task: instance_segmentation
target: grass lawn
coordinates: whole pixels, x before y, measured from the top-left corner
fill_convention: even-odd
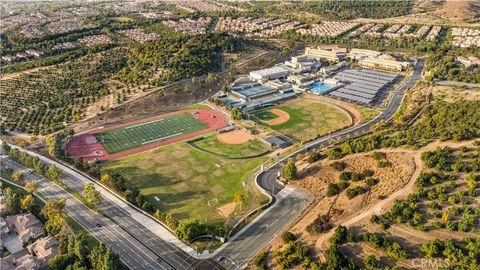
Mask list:
[[[271,149],[266,145],[258,140],[250,140],[243,144],[227,144],[223,143],[218,140],[216,134],[201,141],[195,142],[196,146],[205,150],[225,156],[232,158],[243,157],[247,157],[257,155],[265,152]]]
[[[184,142],[180,142],[113,160],[103,164],[104,168],[112,170],[121,174],[138,187],[147,200],[162,211],[173,213],[177,219],[197,218],[203,222],[207,219],[208,223],[222,224],[228,219],[217,212],[216,208],[225,204],[233,202],[234,194],[239,191],[249,194],[247,189],[242,186],[242,182],[246,180],[253,170],[265,161],[268,157],[262,157],[243,160],[227,160],[219,157],[194,150]],[[216,197],[219,201],[218,205],[211,207],[207,205],[207,201]],[[155,197],[159,198],[158,202]]]
[[[371,120],[376,117],[380,113],[378,109],[374,109],[361,106],[355,105],[359,110],[364,118],[363,122],[367,122]]]
[[[272,126],[262,123],[262,124],[271,128],[292,138],[297,141],[305,141],[313,138],[317,135],[323,135],[331,131],[346,127],[351,124],[348,116],[334,107],[326,105],[310,99],[297,98],[284,103],[282,105],[276,106],[261,110],[257,114],[273,108],[279,109],[285,111],[290,115],[290,119],[284,123]]]

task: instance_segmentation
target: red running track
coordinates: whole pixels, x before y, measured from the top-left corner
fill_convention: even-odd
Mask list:
[[[110,126],[97,128],[86,132],[80,135],[73,137],[68,143],[66,147],[67,150],[72,157],[80,157],[89,160],[97,159],[103,161],[118,158],[137,153],[165,145],[195,137],[217,130],[226,126],[227,122],[223,114],[212,110],[202,109],[187,109],[149,117],[120,124],[115,124]],[[93,135],[109,130],[126,127],[151,121],[183,113],[187,113],[192,114],[193,112],[197,112],[196,117],[199,120],[207,124],[209,128],[199,131],[175,137],[162,141],[160,141],[126,150],[124,151],[109,155],[99,142],[98,143]]]

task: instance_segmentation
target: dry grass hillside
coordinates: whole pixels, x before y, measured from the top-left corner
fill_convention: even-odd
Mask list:
[[[480,22],[480,0],[473,0],[469,1],[465,0],[457,1],[459,0],[446,0],[434,13],[434,14],[447,20],[453,23],[476,23]]]
[[[386,157],[381,160],[391,163],[389,167],[379,168],[379,161],[370,154],[366,154],[352,155],[338,161],[324,160],[312,166],[304,173],[305,177],[292,183],[294,185],[302,186],[312,192],[315,196],[315,205],[312,210],[308,212],[300,222],[293,227],[292,232],[300,234],[302,239],[307,243],[312,244],[316,241],[317,236],[312,236],[304,230],[312,221],[320,215],[324,215],[329,214],[332,222],[338,221],[344,218],[351,216],[372,205],[381,198],[390,194],[406,185],[413,173],[415,168],[413,159],[410,154],[399,152],[393,152],[391,153],[386,153]],[[331,164],[335,162],[344,162],[346,165],[344,172],[362,173],[366,170],[371,170],[374,172],[373,176],[367,178],[378,179],[378,184],[372,187],[370,191],[350,199],[347,196],[344,190],[337,196],[327,197],[327,191],[329,183],[333,183],[338,184],[340,181],[339,176],[341,172],[332,168]],[[348,181],[350,185],[349,188],[353,188],[361,186],[366,186],[366,180],[359,181]]]

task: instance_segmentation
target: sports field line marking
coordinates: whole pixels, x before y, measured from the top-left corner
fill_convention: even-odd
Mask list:
[[[165,119],[163,118],[158,120],[157,120],[144,123],[138,124],[133,126],[125,127],[124,129],[126,130],[137,127],[150,124],[162,121]]]
[[[156,141],[161,140],[172,137],[184,134],[181,132],[167,136],[159,138],[145,142],[142,143],[142,145],[150,143]]]

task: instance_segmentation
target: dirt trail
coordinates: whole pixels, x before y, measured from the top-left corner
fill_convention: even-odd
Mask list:
[[[395,149],[383,149],[380,151],[389,153],[398,152],[411,153],[414,160],[415,170],[408,182],[403,188],[393,193],[387,198],[376,203],[376,204],[355,216],[343,221],[339,222],[338,225],[342,225],[348,227],[364,219],[369,217],[373,214],[381,214],[382,210],[384,207],[398,198],[407,196],[413,189],[415,181],[423,169],[423,164],[421,160],[421,152],[430,151],[438,147],[443,147],[447,146],[452,147],[459,147],[469,145],[474,141],[454,142],[450,141],[446,142],[435,141],[422,148],[416,150],[399,148]],[[315,245],[316,249],[320,251],[325,249],[325,240],[328,240],[334,234],[334,228],[318,238]],[[366,153],[358,153],[350,156],[363,155]]]

